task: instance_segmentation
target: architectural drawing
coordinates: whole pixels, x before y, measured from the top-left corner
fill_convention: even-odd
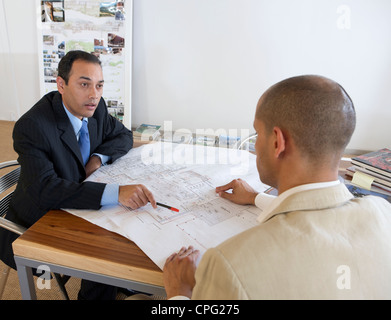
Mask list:
[[[169,255],[183,246],[193,245],[202,252],[245,230],[256,225],[260,210],[254,206],[245,206],[237,205],[219,197],[215,192],[216,187],[227,183],[240,176],[232,174],[240,171],[230,169],[244,165],[236,159],[247,159],[248,163],[244,167],[249,169],[239,177],[249,182],[258,192],[264,192],[268,187],[260,182],[255,163],[255,156],[245,151],[226,149],[228,160],[232,154],[233,163],[228,162],[223,164],[213,163],[214,152],[221,152],[221,148],[187,145],[177,147],[187,149],[192,148],[193,164],[182,160],[165,164],[158,161],[154,162],[151,158],[145,159],[145,148],[153,148],[149,145],[134,149],[111,165],[104,166],[92,175],[88,180],[107,183],[130,184],[143,184],[153,193],[155,200],[179,209],[178,213],[159,206],[156,210],[149,204],[141,208],[134,210],[120,205],[107,207],[103,207],[98,211],[64,209],[69,212],[107,229],[120,234],[132,240],[161,268]],[[156,153],[175,152],[171,144],[167,143],[153,143],[155,161]],[[237,153],[245,153],[243,157],[238,157]],[[204,158],[205,162],[201,162],[199,157]],[[208,160],[203,157],[208,154]]]

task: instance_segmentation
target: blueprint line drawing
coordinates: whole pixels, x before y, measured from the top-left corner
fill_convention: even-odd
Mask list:
[[[246,180],[257,192],[263,192],[270,187],[260,181],[256,167],[255,155],[243,150],[224,149],[227,154],[222,156],[221,148],[192,145],[174,145],[170,143],[159,142],[130,150],[127,154],[110,165],[103,166],[86,180],[107,183],[116,183],[120,185],[133,184],[143,184],[153,193],[155,200],[179,209],[178,213],[162,207],[155,209],[150,204],[135,210],[119,205],[102,207],[98,210],[63,209],[104,228],[122,235],[133,241],[162,269],[168,256],[182,247],[192,245],[203,253],[209,248],[216,246],[227,239],[258,224],[257,218],[262,211],[255,206],[235,204],[218,196],[215,192],[216,187],[227,183],[236,178]],[[166,154],[184,154],[184,158],[174,161]],[[162,159],[170,159],[167,164]],[[181,148],[180,152],[174,148]]]

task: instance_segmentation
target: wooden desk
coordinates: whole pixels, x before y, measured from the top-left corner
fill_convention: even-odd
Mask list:
[[[41,265],[47,265],[51,272],[63,274],[98,282],[159,295],[165,296],[165,291],[163,285],[162,271],[139,248],[135,243],[122,236],[106,230],[87,221],[61,210],[51,210],[13,243],[13,247],[23,299],[36,299],[36,295],[33,281],[32,268],[36,268]]]

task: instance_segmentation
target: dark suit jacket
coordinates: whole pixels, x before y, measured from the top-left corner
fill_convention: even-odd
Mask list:
[[[104,183],[83,182],[86,176],[78,143],[72,126],[62,104],[62,98],[60,93],[55,91],[46,95],[16,122],[13,133],[14,147],[19,156],[18,161],[21,166],[21,173],[18,184],[11,201],[7,218],[28,228],[51,209],[71,208],[86,209],[99,209],[102,195],[105,187]],[[91,148],[91,153],[97,153],[113,157],[112,162],[127,153],[133,146],[133,133],[127,129],[117,120],[108,114],[105,102],[102,98],[93,116],[89,118],[88,125]],[[11,244],[18,236],[0,228],[0,258],[8,265],[15,268]]]

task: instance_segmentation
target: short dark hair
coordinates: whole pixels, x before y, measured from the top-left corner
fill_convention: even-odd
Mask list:
[[[256,118],[264,123],[268,135],[275,125],[288,133],[303,154],[315,160],[320,160],[326,155],[342,153],[349,142],[354,131],[356,122],[356,116],[353,102],[343,87],[334,81],[324,77],[313,75],[306,75],[286,79],[270,87],[261,98],[257,107]]]
[[[70,72],[73,64],[76,60],[82,60],[88,62],[97,64],[101,66],[101,61],[94,55],[84,51],[78,50],[72,50],[67,53],[60,61],[58,67],[58,76],[62,78],[65,82],[65,84],[68,84]]]

